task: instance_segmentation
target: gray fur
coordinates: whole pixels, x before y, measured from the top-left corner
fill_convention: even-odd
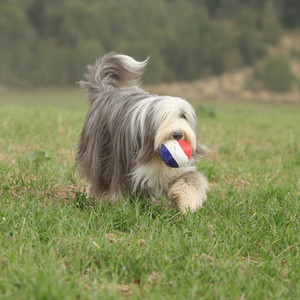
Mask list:
[[[200,144],[198,137],[196,116],[190,105],[184,100],[167,96],[159,96],[149,94],[135,86],[139,81],[146,63],[139,63],[129,57],[117,54],[112,52],[97,60],[94,66],[88,66],[89,74],[85,75],[87,81],[81,81],[80,86],[88,90],[90,106],[78,143],[76,162],[80,167],[90,184],[92,194],[98,198],[102,198],[106,195],[130,195],[134,193],[141,193],[146,196],[157,196],[158,191],[168,194],[168,190],[176,178],[172,169],[164,166],[163,162],[157,159],[158,151],[155,147],[155,140],[159,129],[167,117],[179,118],[183,113],[196,139],[196,147],[193,153],[193,158],[189,167],[181,170],[181,174],[196,169],[193,162],[206,154],[207,150]],[[157,180],[166,180],[161,185],[166,186],[166,190],[162,191],[154,186],[147,173],[142,171],[144,166],[152,166],[159,161],[158,167],[166,173],[163,179],[158,178]],[[107,198],[112,203],[117,200]]]

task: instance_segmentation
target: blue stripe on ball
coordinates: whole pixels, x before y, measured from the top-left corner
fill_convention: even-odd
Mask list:
[[[160,149],[159,150],[159,154],[162,159],[167,166],[174,168],[179,168],[179,166],[165,145],[162,144]]]

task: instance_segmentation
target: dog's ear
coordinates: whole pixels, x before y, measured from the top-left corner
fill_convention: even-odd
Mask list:
[[[139,152],[137,158],[135,160],[136,163],[142,165],[140,164],[144,164],[148,162],[153,158],[154,154],[153,146],[152,148],[144,146]]]
[[[156,134],[156,128],[153,115],[153,110],[148,113],[147,114],[142,127],[138,133],[136,139],[138,141],[139,147],[136,158],[134,162],[140,165],[145,164],[151,161],[152,158],[154,157],[155,151],[154,147]]]
[[[203,157],[207,156],[210,152],[205,146],[201,145],[201,144],[197,139],[196,151],[195,149],[193,156],[194,154],[194,158],[196,161],[202,158]]]
[[[154,130],[148,130],[147,134],[146,131],[143,136],[140,140],[140,149],[135,160],[135,163],[140,164],[145,164],[150,161],[154,156],[155,153],[154,148],[154,140],[155,134]]]

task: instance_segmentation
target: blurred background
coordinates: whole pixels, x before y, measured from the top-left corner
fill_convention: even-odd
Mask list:
[[[144,78],[144,84],[149,88],[162,93],[174,94],[192,99],[197,98],[210,99],[231,98],[283,102],[298,102],[300,82],[300,0],[294,0],[118,0],[0,0],[0,88],[74,87],[76,82],[83,78],[87,64],[93,63],[95,59],[112,50],[132,56],[140,61],[150,56],[148,68]]]

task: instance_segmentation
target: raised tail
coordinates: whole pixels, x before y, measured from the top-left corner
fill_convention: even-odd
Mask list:
[[[121,55],[114,52],[111,52],[96,60],[95,65],[89,65],[88,68],[89,73],[85,74],[86,81],[79,81],[80,86],[88,90],[89,95],[89,99],[90,103],[94,102],[99,94],[116,88],[131,86],[135,86],[140,84],[140,79],[143,73],[148,60],[148,59],[142,62],[137,61],[131,57],[126,55]]]

